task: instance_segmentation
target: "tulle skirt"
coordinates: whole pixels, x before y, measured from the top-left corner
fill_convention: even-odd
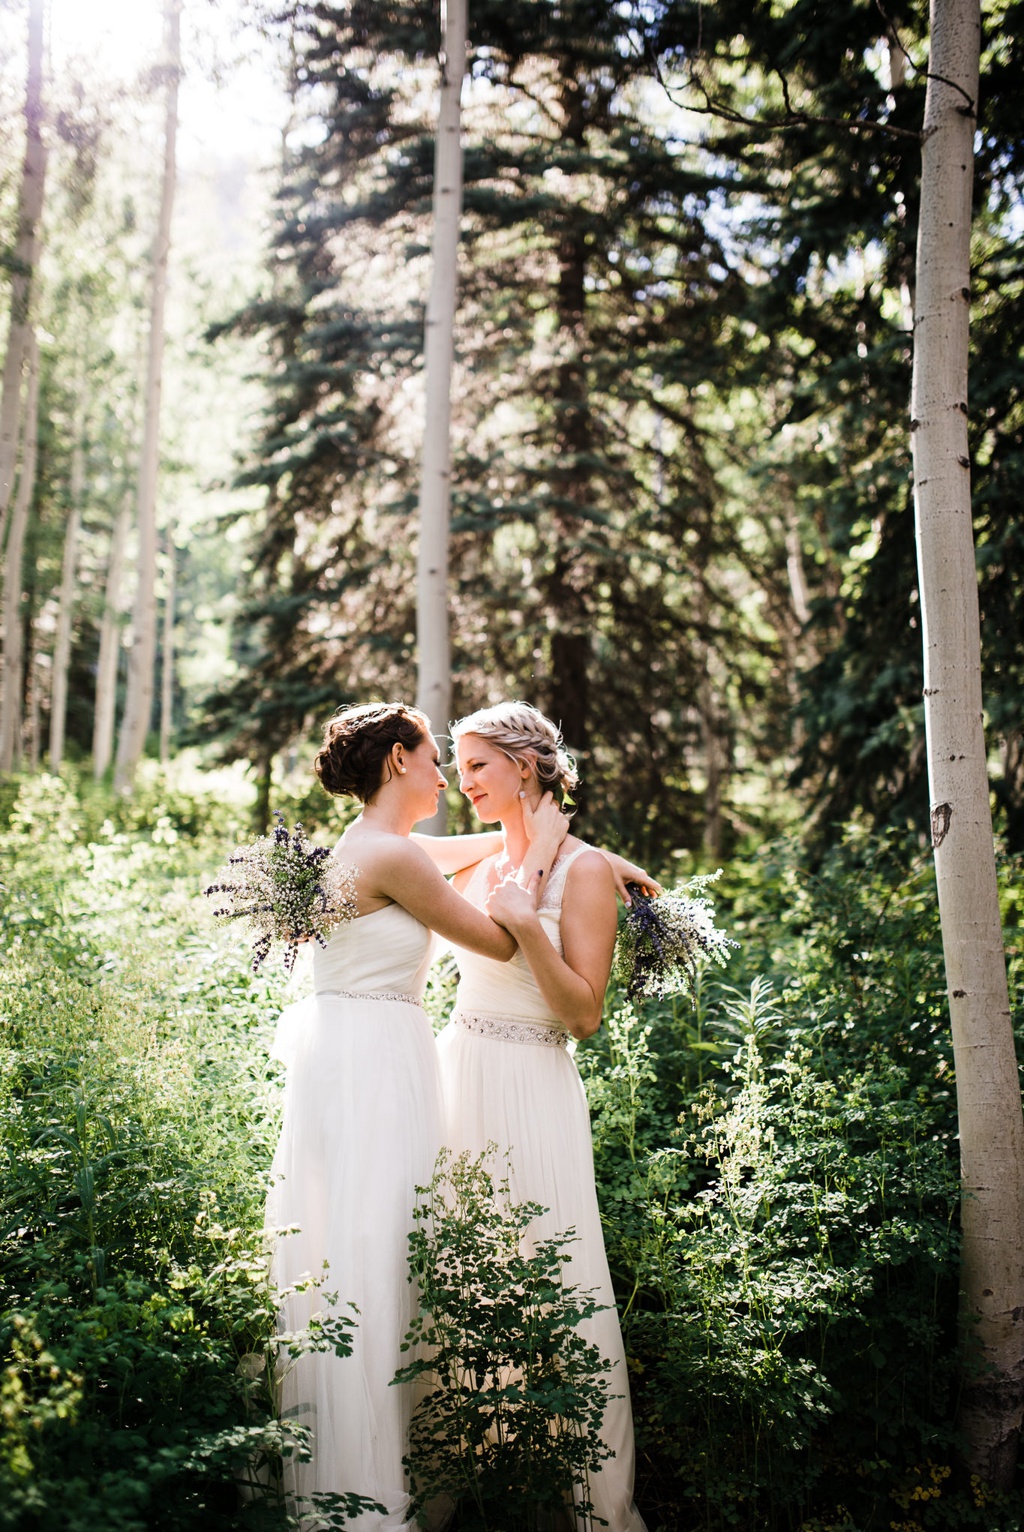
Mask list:
[[[589,1493],[597,1515],[605,1519],[610,1532],[644,1532],[644,1524],[633,1504],[634,1446],[625,1354],[605,1250],[596,1192],[589,1115],[584,1088],[570,1051],[550,1044],[515,1042],[478,1034],[452,1021],[437,1039],[445,1112],[445,1143],[457,1153],[482,1154],[491,1141],[499,1147],[489,1166],[499,1181],[507,1172],[512,1201],[536,1201],[548,1209],[530,1230],[535,1238],[547,1238],[574,1228],[577,1239],[567,1247],[572,1258],[565,1268],[565,1282],[593,1294],[606,1308],[581,1324],[581,1332],[613,1365],[607,1377],[610,1397],[600,1435],[613,1454],[590,1482]]]
[[[396,1000],[318,995],[291,1008],[282,1019],[276,1051],[288,1064],[282,1132],[274,1160],[265,1221],[269,1230],[297,1229],[274,1235],[273,1278],[282,1289],[308,1278],[322,1279],[317,1288],[284,1299],[278,1325],[285,1333],[304,1329],[314,1314],[353,1314],[352,1353],[343,1359],[328,1351],[283,1361],[282,1406],[285,1417],[311,1429],[312,1461],[290,1465],[287,1475],[290,1496],[355,1492],[383,1504],[386,1514],[366,1513],[348,1524],[363,1532],[387,1532],[408,1525],[408,1491],[403,1464],[413,1399],[409,1385],[391,1386],[395,1371],[409,1359],[399,1350],[417,1306],[416,1290],[408,1281],[407,1255],[417,1186],[429,1183],[441,1140],[438,1066],[432,1030],[420,1006]]]

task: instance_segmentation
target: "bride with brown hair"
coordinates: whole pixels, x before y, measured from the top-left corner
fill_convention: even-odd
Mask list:
[[[529,833],[531,813],[548,791],[560,799],[576,785],[576,771],[556,727],[530,704],[511,702],[477,711],[452,726],[461,790],[482,822],[502,824],[503,848],[458,874],[454,884],[476,908],[507,928],[518,948],[508,962],[455,944],[460,980],[450,1023],[438,1040],[445,1105],[445,1138],[452,1150],[478,1156],[496,1143],[498,1175],[507,1169],[512,1201],[541,1203],[549,1211],[531,1226],[530,1238],[543,1239],[574,1230],[564,1281],[594,1295],[605,1307],[579,1328],[611,1364],[609,1396],[600,1437],[611,1454],[585,1488],[595,1515],[613,1532],[645,1532],[633,1502],[634,1444],[626,1362],[598,1209],[587,1101],[572,1054],[577,1040],[591,1036],[600,1025],[617,928],[615,883],[605,855],[568,834],[536,902],[515,880],[536,859]],[[653,893],[659,888],[642,874],[639,880]]]

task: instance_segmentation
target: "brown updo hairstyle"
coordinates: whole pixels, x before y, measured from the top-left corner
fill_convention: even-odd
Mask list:
[[[338,711],[324,726],[324,742],[314,761],[314,769],[324,789],[333,795],[349,795],[368,805],[389,774],[385,777],[388,756],[397,743],[410,751],[417,749],[429,732],[429,720],[421,711],[398,702],[386,702],[349,707]]]

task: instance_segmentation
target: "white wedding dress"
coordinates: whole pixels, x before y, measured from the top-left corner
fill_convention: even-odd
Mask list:
[[[581,1331],[613,1365],[607,1377],[610,1398],[600,1436],[613,1453],[588,1485],[595,1513],[608,1524],[608,1532],[646,1532],[633,1502],[634,1446],[626,1363],[597,1204],[588,1106],[566,1028],[551,1013],[521,953],[505,964],[454,946],[460,977],[452,1019],[437,1040],[445,1102],[445,1142],[457,1153],[482,1154],[492,1140],[499,1148],[492,1167],[499,1179],[505,1174],[505,1153],[510,1150],[509,1181],[513,1202],[533,1200],[550,1209],[530,1230],[540,1239],[575,1228],[564,1282],[590,1292],[607,1308],[581,1324]],[[561,898],[570,864],[587,847],[580,845],[558,858],[537,910],[545,932],[560,954]],[[464,893],[482,908],[486,896],[489,862],[479,864]]]
[[[394,904],[340,926],[314,954],[314,994],[284,1012],[274,1051],[287,1065],[283,1126],[274,1161],[265,1221],[271,1231],[297,1226],[297,1232],[274,1235],[273,1280],[284,1288],[307,1276],[324,1278],[319,1288],[287,1298],[280,1311],[279,1330],[302,1330],[316,1312],[357,1313],[351,1357],[339,1358],[332,1352],[306,1355],[290,1366],[281,1384],[284,1416],[312,1429],[312,1462],[288,1467],[288,1497],[355,1492],[384,1504],[387,1514],[366,1513],[348,1524],[362,1532],[388,1532],[408,1525],[408,1492],[403,1464],[413,1398],[411,1385],[390,1386],[396,1370],[410,1359],[399,1350],[417,1305],[416,1290],[408,1281],[407,1254],[417,1185],[429,1184],[440,1145],[440,1091],[434,1035],[420,1003],[431,955],[432,934],[402,907]]]

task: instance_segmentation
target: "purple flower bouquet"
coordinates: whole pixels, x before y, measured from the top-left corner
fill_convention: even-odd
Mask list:
[[[633,905],[626,911],[616,948],[615,971],[630,999],[686,993],[693,999],[699,967],[706,959],[724,965],[730,949],[739,945],[714,925],[714,906],[702,893],[721,873],[692,878],[684,887],[652,898],[634,884],[628,885]]]
[[[262,837],[233,853],[213,884],[203,890],[207,896],[226,895],[223,904],[213,912],[218,918],[246,920],[257,936],[253,944],[253,970],[257,972],[276,940],[284,943],[284,967],[291,972],[300,943],[309,938],[324,946],[332,929],[356,915],[356,869],[335,859],[329,848],[307,843],[300,823],[290,833],[280,812],[275,813],[279,822],[271,835]]]

